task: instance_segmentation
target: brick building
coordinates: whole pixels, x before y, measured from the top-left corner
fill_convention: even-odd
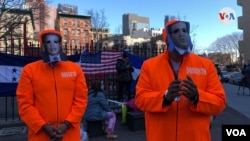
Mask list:
[[[68,47],[74,47],[87,46],[92,41],[91,26],[91,18],[90,16],[78,15],[66,14],[62,14],[58,13],[57,15],[56,24],[56,29],[60,31],[62,33],[63,37],[63,44]]]

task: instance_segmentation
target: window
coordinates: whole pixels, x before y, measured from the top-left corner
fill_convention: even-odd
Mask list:
[[[88,21],[85,21],[84,24],[85,27],[88,27]]]
[[[66,44],[68,43],[66,42],[68,42],[65,38],[63,43]]]
[[[80,35],[80,30],[79,29],[75,32],[78,32],[75,34]]]
[[[67,26],[67,19],[64,19],[64,26]]]
[[[68,34],[68,30],[66,29],[64,29],[63,34],[66,35]]]
[[[72,20],[72,26],[75,26],[75,20]]]
[[[97,39],[97,34],[95,32],[93,35],[94,39]]]
[[[85,36],[88,36],[88,32],[89,34],[88,30],[85,30],[84,33]]]
[[[75,35],[75,31],[76,30],[72,29],[72,35]]]

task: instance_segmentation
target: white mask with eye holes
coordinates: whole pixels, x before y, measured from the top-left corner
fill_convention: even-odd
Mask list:
[[[179,55],[183,55],[188,54],[191,52],[193,45],[190,37],[189,32],[190,27],[189,22],[185,22],[181,21],[181,22],[186,24],[187,31],[184,32],[188,32],[187,35],[188,33],[187,37],[188,35],[187,43],[188,41],[188,45],[184,45],[186,46],[184,50],[183,47],[178,46],[178,44],[177,46],[178,40],[175,40],[177,43],[174,43],[173,38],[172,40],[172,36],[167,36],[168,48],[168,50],[177,52]],[[180,26],[179,29],[185,29],[183,28],[184,26],[180,24],[176,26]],[[166,27],[167,33],[168,34],[170,35],[169,29],[170,28]],[[178,27],[177,28],[178,30]]]

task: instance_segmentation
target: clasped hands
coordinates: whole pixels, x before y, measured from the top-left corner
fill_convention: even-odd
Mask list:
[[[182,95],[188,98],[191,103],[197,102],[198,98],[198,92],[196,84],[194,82],[190,76],[187,76],[187,79],[181,80],[183,79],[177,79],[171,82],[168,88],[168,91],[166,95],[167,100],[171,102],[175,100],[176,97],[180,97]]]
[[[69,127],[65,123],[61,123],[59,127],[57,128],[50,124],[46,124],[42,126],[42,130],[50,137],[50,141],[60,141],[63,137],[64,134]]]

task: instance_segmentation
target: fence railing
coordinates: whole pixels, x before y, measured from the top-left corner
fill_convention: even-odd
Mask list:
[[[84,50],[86,49],[90,49],[92,51],[105,51],[109,50],[112,51],[123,51],[125,50],[134,55],[145,58],[149,58],[157,55],[161,53],[166,49],[162,48],[158,49],[156,48],[152,48],[135,46],[123,48],[121,47],[115,46],[111,48],[104,47],[100,48],[91,47],[77,46],[63,46],[63,52],[65,52],[68,56],[72,55],[79,54]],[[106,98],[116,100],[117,98],[116,91],[119,86],[116,80],[116,74],[114,73],[112,74],[95,75],[87,76],[85,75],[88,86],[90,86],[94,80],[99,79],[101,79],[98,77],[103,76],[102,85],[106,95]],[[16,98],[17,97],[14,96],[10,97],[0,97],[0,120],[5,121],[15,120],[19,118],[17,110],[17,105]],[[42,48],[38,45],[34,45],[30,44],[30,45],[24,48],[24,47],[20,45],[16,46],[11,46],[7,45],[1,46],[0,44],[0,52],[10,54],[33,57],[41,57],[42,55]]]

